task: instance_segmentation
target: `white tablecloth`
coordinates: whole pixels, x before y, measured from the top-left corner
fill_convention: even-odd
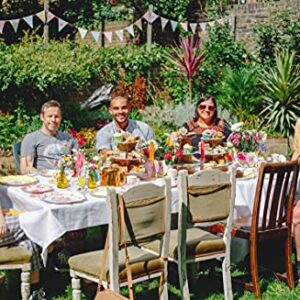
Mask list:
[[[20,223],[22,228],[30,239],[42,247],[42,255],[44,263],[46,263],[47,255],[47,247],[54,241],[68,231],[106,224],[108,223],[108,214],[105,196],[101,197],[92,196],[88,191],[85,195],[87,200],[83,202],[74,204],[65,204],[61,205],[48,203],[43,201],[37,196],[33,196],[25,192],[19,187],[11,187],[0,185],[0,196],[5,204],[3,208],[11,206],[18,210],[24,211],[20,216]],[[235,217],[242,215],[251,215],[252,210],[257,178],[245,180],[237,180],[235,210]],[[178,192],[177,188],[172,188],[172,214],[178,211]],[[41,183],[48,183],[50,179],[43,177],[38,177]]]

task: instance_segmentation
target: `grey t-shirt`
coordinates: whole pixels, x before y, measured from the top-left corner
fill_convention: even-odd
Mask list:
[[[45,134],[40,130],[27,134],[24,138],[21,145],[21,157],[31,156],[34,162],[33,165],[36,168],[40,170],[45,169],[52,169],[56,167],[59,159],[65,154],[70,154],[72,149],[77,147],[77,142],[67,133],[59,131],[55,136],[50,136]]]
[[[117,132],[117,128],[114,122],[111,122],[102,128],[97,132],[96,139],[96,147],[97,151],[101,150],[102,149],[112,149],[114,145],[113,135]],[[133,120],[129,120],[128,125],[125,131],[130,132],[133,136],[138,137],[139,137],[143,140],[147,141],[153,139],[154,139],[154,135],[153,131],[146,123],[139,121]]]

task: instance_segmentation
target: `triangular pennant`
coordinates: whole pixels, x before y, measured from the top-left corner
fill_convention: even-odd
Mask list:
[[[45,12],[43,11],[40,12],[35,15],[44,23],[45,23]]]
[[[142,19],[141,18],[137,20],[134,24],[136,26],[142,31],[143,30],[142,23]]]
[[[161,26],[163,32],[169,20],[165,18],[161,17]]]
[[[98,43],[100,36],[100,32],[96,31],[91,31],[92,36],[93,36],[96,43]]]
[[[49,10],[47,16],[47,21],[49,22],[53,19],[57,17],[51,12]]]
[[[195,34],[197,29],[197,25],[199,24],[196,23],[191,23],[189,24],[193,34]]]
[[[5,23],[5,21],[0,21],[0,34],[4,33],[3,32],[4,27]]]
[[[130,35],[134,37],[135,36],[134,32],[134,28],[133,25],[129,25],[131,26],[126,27],[126,29],[129,33]]]
[[[159,16],[155,13],[153,11],[150,15],[150,22],[153,23],[158,17]]]
[[[15,32],[17,32],[18,27],[20,19],[11,19],[13,20],[9,20],[9,21],[11,24]]]
[[[186,22],[182,22],[184,23],[180,23],[181,27],[186,31],[188,31],[188,23]]]
[[[105,37],[106,37],[110,44],[112,41],[112,32],[103,32]]]
[[[151,16],[150,11],[148,11],[141,17],[143,18],[148,22],[152,21],[151,20]]]
[[[27,16],[22,19],[28,24],[30,28],[33,28],[33,15],[29,15],[31,16]]]
[[[58,18],[58,32],[59,32],[69,23],[67,22],[62,19]]]
[[[87,30],[83,28],[78,28],[79,33],[83,41],[83,39],[84,39],[86,35],[88,30]]]
[[[176,28],[177,28],[178,22],[176,21],[170,20],[171,24],[172,31],[175,32]]]
[[[211,28],[215,26],[215,21],[212,21],[208,22],[208,23]]]
[[[206,24],[208,23],[204,22],[201,22],[200,25],[201,31],[205,32],[206,30]]]
[[[115,31],[116,35],[117,35],[121,42],[123,42],[124,32],[123,28],[122,30],[119,30]]]

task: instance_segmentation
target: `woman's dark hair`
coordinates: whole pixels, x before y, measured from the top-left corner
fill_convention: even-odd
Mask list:
[[[213,103],[215,107],[215,111],[213,116],[212,117],[212,121],[211,121],[213,125],[217,125],[218,119],[217,109],[217,105],[216,101],[214,97],[210,95],[203,95],[198,101],[196,104],[195,110],[195,114],[193,120],[194,122],[198,121],[199,117],[200,117],[198,111],[198,106],[203,102],[210,100],[212,100]]]

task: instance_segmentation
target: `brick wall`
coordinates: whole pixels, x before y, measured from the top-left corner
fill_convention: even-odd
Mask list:
[[[235,24],[235,33],[236,39],[240,41],[244,41],[249,49],[253,51],[253,44],[255,36],[253,31],[253,27],[258,23],[262,22],[266,22],[270,16],[271,12],[277,9],[278,10],[290,9],[292,15],[292,19],[296,20],[300,19],[300,0],[282,0],[280,1],[276,1],[265,3],[260,2],[258,3],[253,3],[234,5],[232,11],[236,17]]]

